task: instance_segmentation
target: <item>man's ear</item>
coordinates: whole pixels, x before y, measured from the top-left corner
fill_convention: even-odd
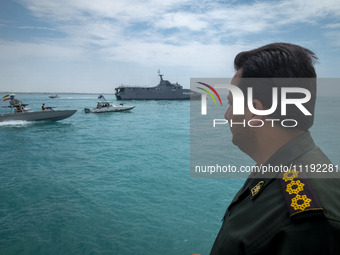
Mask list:
[[[247,108],[247,114],[249,114],[250,115],[248,117],[252,118],[263,119],[265,118],[263,117],[267,115],[260,115],[252,112],[256,110],[260,111],[267,110],[262,103],[262,102],[257,99],[253,99],[252,104],[252,108],[254,109],[249,109],[249,105]]]
[[[256,126],[261,127],[263,124],[263,122],[266,117],[266,115],[260,115],[252,113],[247,107],[247,116],[248,121],[252,120],[251,121],[252,126]],[[253,108],[257,110],[265,110],[265,108],[262,103],[262,102],[257,99],[253,99]],[[257,120],[259,121],[256,121]]]
[[[257,99],[253,99],[253,105],[254,109],[262,111],[263,110],[265,110],[265,108],[262,103],[262,102]],[[252,113],[252,118],[260,119],[264,119],[265,117],[265,115],[259,115]]]

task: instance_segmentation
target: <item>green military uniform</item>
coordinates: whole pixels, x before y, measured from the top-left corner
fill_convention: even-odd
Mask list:
[[[248,178],[229,206],[224,217],[222,226],[213,246],[210,254],[225,254],[229,255],[236,254],[309,254],[340,254],[340,178],[325,178],[321,179],[311,178],[302,178],[304,173],[292,170],[283,174],[278,178],[263,178],[257,174]],[[329,160],[319,148],[315,146],[310,134],[307,132],[287,144],[277,151],[266,163],[272,165],[284,165],[331,164]]]

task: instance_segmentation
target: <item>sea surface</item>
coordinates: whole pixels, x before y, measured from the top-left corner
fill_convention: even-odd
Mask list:
[[[16,94],[20,99],[34,110],[39,110],[43,104],[61,109],[78,109],[77,113],[68,119],[57,122],[27,122],[21,121],[0,123],[0,199],[0,254],[121,254],[125,255],[148,254],[176,255],[197,253],[208,254],[221,225],[221,220],[228,205],[237,191],[242,185],[245,179],[207,179],[190,177],[190,101],[128,101],[123,103],[137,106],[130,112],[95,114],[85,114],[82,109],[95,107],[98,95],[84,94],[61,94],[59,99],[49,99],[47,94]],[[312,128],[312,134],[319,145],[335,163],[339,162],[339,102],[325,97],[320,100],[315,127]],[[230,153],[239,155],[239,160],[252,162],[230,143]],[[114,95],[105,95],[107,99],[115,102]]]

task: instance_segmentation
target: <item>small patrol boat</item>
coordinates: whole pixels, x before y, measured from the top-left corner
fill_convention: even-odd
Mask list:
[[[0,122],[17,120],[30,121],[57,121],[65,119],[73,115],[77,110],[55,110],[51,107],[46,107],[45,110],[38,111],[34,111],[26,106],[29,104],[23,104],[21,100],[15,98],[15,94],[9,94],[3,97],[3,101],[9,100],[9,106],[2,106],[2,108],[10,108],[10,113],[0,114]]]
[[[57,93],[56,95],[52,95],[48,97],[52,99],[59,98],[60,98],[60,97]]]
[[[126,106],[123,104],[117,105],[113,105],[113,102],[111,102],[107,101],[103,95],[99,95],[98,98],[102,100],[97,102],[97,107],[92,109],[92,110],[88,108],[84,108],[85,113],[98,113],[115,112],[119,112],[132,110],[136,106]]]

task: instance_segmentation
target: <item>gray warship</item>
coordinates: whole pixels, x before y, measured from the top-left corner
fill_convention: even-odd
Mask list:
[[[115,95],[117,100],[190,100],[190,97],[194,97],[200,94],[188,89],[184,89],[180,84],[176,83],[171,83],[167,80],[163,80],[163,75],[158,72],[158,74],[160,77],[160,82],[157,86],[151,87],[127,86],[122,85],[114,89],[116,90]]]

